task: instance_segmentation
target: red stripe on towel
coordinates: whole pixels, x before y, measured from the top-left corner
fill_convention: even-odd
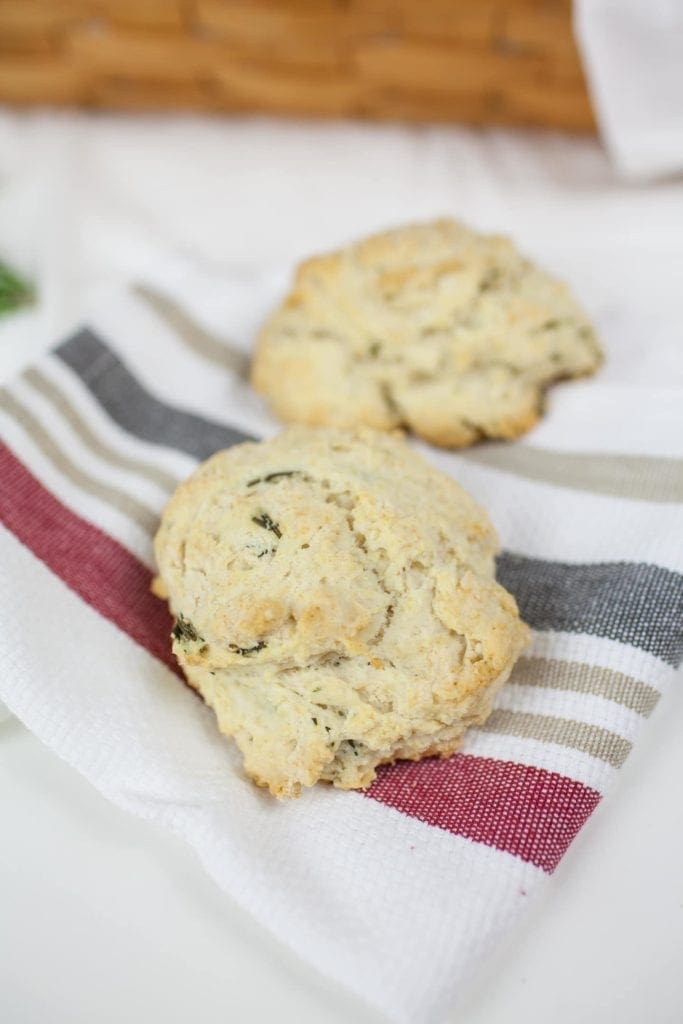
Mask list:
[[[169,638],[172,620],[165,603],[154,596],[149,589],[151,572],[116,540],[69,509],[38,481],[7,447],[0,442],[0,472],[2,479],[0,490],[0,520],[45,564],[85,601],[178,674],[179,669],[170,649]]]
[[[513,854],[549,872],[554,870],[569,846],[600,800],[598,792],[568,777],[533,766],[456,753],[445,760],[429,759],[419,762],[400,762],[389,768],[380,769],[377,779],[367,792],[368,796],[426,823]]]

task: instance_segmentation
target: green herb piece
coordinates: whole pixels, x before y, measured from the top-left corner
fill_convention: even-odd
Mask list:
[[[257,554],[257,558],[262,558],[267,554],[271,554],[275,553],[277,549],[275,546],[271,548],[265,549],[261,551]]]
[[[381,396],[388,410],[393,414],[399,416],[401,415],[401,411],[388,382],[381,382],[379,388]]]
[[[266,513],[262,513],[261,515],[252,517],[252,522],[273,533],[279,539],[283,536],[278,524]]]
[[[500,268],[492,267],[483,277],[479,285],[479,292],[485,292],[491,290],[499,284],[503,276]]]
[[[31,304],[35,299],[35,293],[33,287],[8,266],[0,261],[0,316],[9,313],[25,305]]]
[[[263,477],[264,482],[273,482],[279,479],[288,477],[301,476],[306,475],[296,470],[291,470],[289,471],[278,471],[267,474]]]
[[[266,483],[271,483],[283,478],[292,477],[300,477],[306,480],[310,480],[309,476],[303,472],[298,470],[289,470],[287,471],[277,471],[267,474],[262,477],[257,477],[247,482],[247,487],[251,487],[263,482]]]
[[[312,717],[312,719],[311,719],[314,725],[316,726],[318,725],[318,721],[316,717]]]
[[[204,638],[200,636],[192,622],[184,617],[180,612],[172,631],[172,635],[178,642],[195,642],[199,641],[203,642]]]
[[[378,357],[380,354],[382,346],[381,342],[375,341],[369,346],[368,351],[368,356],[373,359]]]
[[[244,648],[232,643],[228,645],[229,649],[235,653],[248,657],[259,652],[267,647],[266,641],[259,641],[255,646]]]

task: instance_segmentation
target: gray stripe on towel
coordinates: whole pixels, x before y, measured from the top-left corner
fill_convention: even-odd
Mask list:
[[[253,438],[234,428],[164,403],[142,387],[119,358],[89,328],[84,328],[56,349],[55,354],[77,374],[113,420],[130,433],[146,441],[177,449],[198,460],[204,460],[216,451]]]

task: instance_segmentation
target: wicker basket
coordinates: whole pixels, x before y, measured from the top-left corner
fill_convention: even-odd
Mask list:
[[[594,130],[593,114],[572,33],[571,0],[281,0],[0,0],[0,100],[16,104],[33,103],[123,109],[192,109],[208,111],[263,111],[285,114],[364,117],[549,126],[574,130]]]

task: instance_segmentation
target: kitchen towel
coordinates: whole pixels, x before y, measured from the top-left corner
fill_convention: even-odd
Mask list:
[[[244,778],[234,746],[217,733],[212,714],[182,682],[170,653],[168,609],[148,590],[153,568],[151,539],[164,503],[177,482],[215,450],[279,429],[244,380],[250,338],[283,284],[280,276],[209,281],[192,302],[139,285],[92,314],[87,323],[0,392],[2,487],[0,491],[1,639],[0,699],[39,737],[120,807],[161,824],[189,842],[214,880],[299,955],[401,1023],[441,1021],[483,957],[500,940],[546,883],[568,847],[616,778],[643,724],[676,674],[683,640],[683,395],[680,388],[640,382],[636,348],[611,355],[623,362],[620,384],[593,379],[556,388],[547,418],[520,444],[488,444],[457,454],[417,445],[435,464],[458,478],[489,510],[503,543],[497,573],[533,629],[533,640],[484,726],[470,731],[460,752],[449,758],[385,767],[367,794],[316,787],[294,802],[279,804]],[[199,307],[225,310],[226,335],[218,337],[195,320]]]
[[[647,178],[683,172],[683,4],[676,0],[577,0],[575,7],[576,32],[601,132],[618,169],[628,178]]]

